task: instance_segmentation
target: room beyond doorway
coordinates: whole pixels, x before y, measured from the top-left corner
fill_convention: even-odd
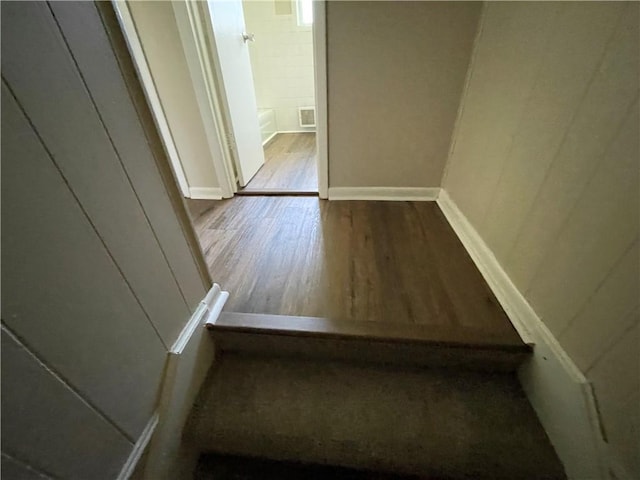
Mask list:
[[[248,40],[247,45],[257,110],[257,117],[264,153],[263,163],[254,175],[247,175],[243,168],[241,155],[236,156],[236,165],[238,172],[238,194],[296,194],[309,195],[318,194],[318,169],[316,159],[316,106],[313,22],[313,2],[309,0],[295,0],[288,2],[268,2],[252,0],[241,0]]]
[[[289,193],[317,195],[318,189],[316,154],[316,136],[314,132],[307,132],[303,133],[278,133],[264,146],[265,163],[246,186],[238,191],[238,195],[280,192]]]

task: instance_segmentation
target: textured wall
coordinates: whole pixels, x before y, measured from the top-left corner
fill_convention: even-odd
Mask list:
[[[2,427],[3,475],[35,470],[56,478],[115,478],[153,412],[167,352],[206,290],[181,222],[164,182],[139,115],[94,2],[2,3]]]
[[[331,187],[439,187],[476,31],[481,3],[451,2],[327,2],[327,36],[329,170]]]
[[[452,154],[443,186],[475,227],[513,281],[585,375],[594,382],[608,441],[616,459],[635,478],[640,477],[638,441],[640,393],[638,310],[639,270],[638,224],[640,216],[639,182],[638,39],[639,5],[627,3],[591,3],[515,2],[487,4]]]
[[[297,22],[296,2],[290,1],[291,9],[285,9],[285,13],[276,13],[276,1],[260,1],[244,0],[243,5],[246,28],[257,36],[255,42],[249,44],[249,49],[257,99],[258,108],[270,108],[275,110],[277,129],[281,131],[313,131],[313,128],[303,128],[299,126],[298,115],[298,107],[315,106],[312,27],[308,26],[299,26]]]

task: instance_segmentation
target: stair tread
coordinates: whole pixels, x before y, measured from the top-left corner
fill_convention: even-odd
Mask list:
[[[215,322],[206,325],[211,330],[217,332],[225,332],[304,337],[347,340],[362,340],[373,342],[416,344],[462,348],[509,351],[524,353],[531,352],[531,346],[524,343],[514,330],[506,329],[501,332],[489,332],[476,328],[464,326],[426,325],[403,323],[359,322],[338,320],[320,317],[291,316],[232,312],[223,312]]]
[[[200,392],[186,431],[188,438],[204,452],[269,458],[274,460],[321,464],[442,478],[506,479],[521,478],[565,479],[562,466],[514,374],[442,370],[438,369],[408,370],[300,359],[246,357],[241,354],[223,355]]]

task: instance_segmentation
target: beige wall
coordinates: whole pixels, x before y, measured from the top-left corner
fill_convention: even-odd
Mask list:
[[[327,2],[327,36],[329,171],[329,187],[439,187],[442,176],[481,8],[481,3],[451,2]]]
[[[638,37],[639,5],[626,3],[513,3],[487,3],[469,85],[443,186],[495,254],[502,266],[580,369],[593,381],[613,457],[635,478],[640,478],[638,434],[640,411],[639,332],[639,188]]]
[[[191,188],[216,188],[220,186],[214,167],[196,97],[182,45],[171,2],[163,1],[130,1],[128,5],[132,16],[164,110],[188,183]]]
[[[115,478],[154,411],[167,352],[207,291],[178,215],[185,215],[170,198],[149,145],[149,138],[138,115],[94,2],[2,3],[2,478],[19,473],[35,478],[34,470],[54,478]]]

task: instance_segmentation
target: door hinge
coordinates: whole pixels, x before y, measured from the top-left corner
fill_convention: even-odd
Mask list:
[[[228,147],[230,151],[236,151],[236,145],[235,138],[232,132],[230,132],[226,134],[226,139],[227,147]]]

